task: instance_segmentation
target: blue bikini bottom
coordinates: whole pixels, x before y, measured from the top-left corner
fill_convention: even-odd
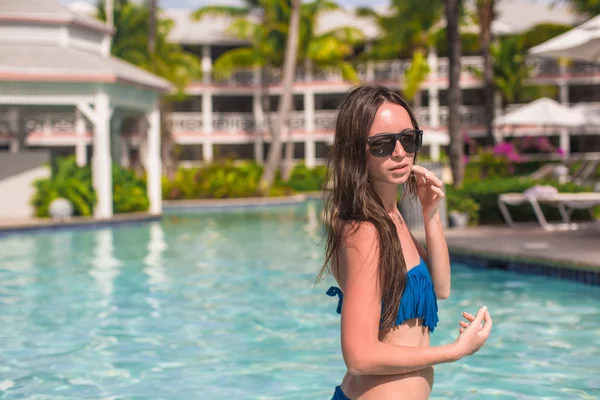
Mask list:
[[[335,389],[334,396],[333,394],[332,400],[350,400],[343,392],[340,386],[337,386]]]

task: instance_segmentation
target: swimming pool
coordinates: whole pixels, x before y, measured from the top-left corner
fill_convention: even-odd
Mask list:
[[[321,265],[323,250],[318,203],[310,202],[301,205],[220,211],[169,214],[159,223],[84,230],[67,230],[0,237],[0,399],[36,398],[183,399],[328,399],[345,372],[339,346],[339,317],[335,312],[336,300],[325,295],[332,278],[313,288],[314,279]],[[453,292],[450,299],[440,302],[440,323],[432,339],[434,346],[455,340],[461,311],[474,311],[485,303],[490,309],[495,322],[493,336],[479,354],[456,363],[437,366],[432,399],[553,399],[598,398],[600,389],[600,288],[574,283],[501,271],[478,270],[459,264],[453,266]]]

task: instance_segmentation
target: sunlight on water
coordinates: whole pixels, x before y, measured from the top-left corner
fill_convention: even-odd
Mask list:
[[[312,286],[322,262],[323,246],[319,203],[311,202],[301,205],[214,212],[188,212],[165,216],[162,222],[136,226],[0,236],[0,399],[47,398],[290,399],[329,399],[345,371],[339,345],[339,317],[335,312],[336,300],[324,295],[332,280]],[[434,346],[455,340],[461,311],[488,305],[494,318],[494,332],[485,348],[476,356],[436,367],[436,379],[432,399],[594,399],[600,395],[600,288],[507,272],[474,269],[453,264],[453,293],[449,300],[440,302],[440,323],[432,339]]]

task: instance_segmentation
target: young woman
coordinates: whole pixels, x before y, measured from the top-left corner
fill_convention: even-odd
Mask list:
[[[485,305],[476,314],[462,313],[466,321],[460,321],[460,335],[454,343],[430,348],[430,335],[438,322],[437,299],[446,299],[450,294],[450,261],[438,207],[444,195],[441,181],[428,170],[415,164],[423,133],[407,103],[395,93],[379,85],[358,86],[348,94],[340,105],[328,167],[331,190],[325,209],[328,231],[325,262],[318,279],[328,272],[333,275],[339,286],[330,288],[326,294],[339,297],[337,312],[341,314],[341,344],[343,357],[348,370],[340,385],[335,388],[333,399],[374,400],[401,399],[419,400],[428,398],[433,385],[434,365],[454,361],[478,351],[488,338],[493,323]],[[397,193],[402,184],[406,195],[418,198],[422,206],[427,249],[414,239],[397,208]]]

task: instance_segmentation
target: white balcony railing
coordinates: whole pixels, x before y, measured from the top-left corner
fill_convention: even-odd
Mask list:
[[[212,113],[213,131],[235,134],[242,132],[252,133],[256,131],[256,124],[252,113]],[[203,134],[202,113],[191,113],[180,112],[171,114],[170,118],[171,128],[174,133],[192,133]],[[333,131],[337,110],[316,110],[314,116],[314,127],[316,131]],[[462,122],[464,126],[481,126],[485,120],[484,107],[471,107],[461,106]],[[291,120],[292,130],[297,131],[305,130],[305,115],[303,111],[297,111],[292,114]],[[417,113],[417,120],[421,126],[431,126],[429,108],[418,108]],[[271,113],[267,120],[271,129],[279,129],[279,118],[277,113]],[[448,121],[448,107],[440,107],[440,126],[446,126]]]
[[[202,113],[184,112],[174,112],[169,114],[169,121],[173,132],[203,132],[203,124]]]
[[[74,112],[58,112],[49,112],[33,113],[25,115],[25,130],[31,132],[43,132],[44,134],[61,133],[75,133],[75,121],[76,117]],[[91,131],[91,126],[88,125],[88,131]]]
[[[410,60],[399,59],[386,61],[371,61],[372,68],[371,72],[373,81],[402,81],[405,72],[410,66]],[[309,75],[300,65],[297,69],[295,78],[297,82],[307,82],[311,81],[326,82],[343,82],[340,70],[332,67],[324,69],[313,69]],[[563,74],[557,60],[528,57],[527,62],[533,69],[531,75],[532,79],[540,78],[555,77]],[[256,84],[259,80],[253,69],[239,69],[228,79],[213,77],[215,82],[231,86]],[[593,74],[600,74],[600,64],[580,62],[573,62],[566,67],[564,72],[570,76],[577,76]],[[465,56],[460,59],[463,78],[474,78],[473,69],[483,70],[483,58],[479,56]],[[267,71],[261,79],[270,84],[281,83],[281,70],[274,68]],[[437,73],[439,77],[447,77],[449,67],[449,59],[444,57],[438,59],[438,66]],[[359,78],[364,81],[369,81],[367,63],[362,62],[355,65]]]

